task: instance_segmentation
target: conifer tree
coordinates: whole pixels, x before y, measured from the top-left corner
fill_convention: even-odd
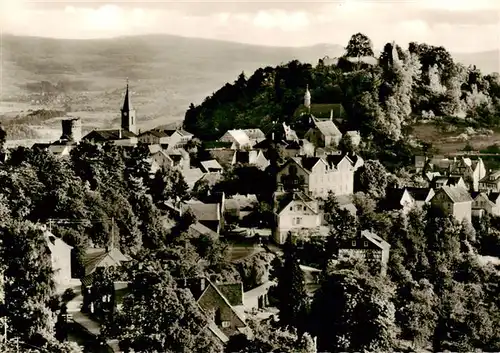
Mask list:
[[[292,235],[289,233],[284,249],[284,260],[277,274],[278,283],[276,292],[278,299],[278,304],[280,323],[284,326],[291,326],[297,328],[299,332],[303,332],[304,326],[305,316],[308,310],[308,300],[305,285],[304,275],[300,267],[292,241]]]

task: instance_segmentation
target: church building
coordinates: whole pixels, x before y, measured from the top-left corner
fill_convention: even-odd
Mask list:
[[[118,129],[94,130],[83,137],[83,140],[89,141],[93,141],[97,143],[110,143],[123,146],[135,146],[138,141],[137,135],[136,118],[136,112],[133,108],[130,96],[128,79],[127,81],[126,90],[123,105],[121,109],[121,127]]]

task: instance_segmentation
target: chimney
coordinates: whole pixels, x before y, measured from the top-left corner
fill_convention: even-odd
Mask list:
[[[333,121],[333,109],[331,109],[330,112],[330,121]]]
[[[200,277],[200,291],[202,292],[204,291],[206,286],[205,279],[203,276],[201,279]]]
[[[119,128],[119,139],[123,138],[122,137],[122,128]]]

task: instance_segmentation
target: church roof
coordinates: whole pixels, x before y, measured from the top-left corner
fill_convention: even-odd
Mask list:
[[[122,106],[122,111],[129,111],[133,109],[132,106],[132,104],[129,95],[129,86],[127,81],[126,91],[124,99],[123,108]]]
[[[134,133],[124,129],[110,129],[111,130],[94,130],[87,134],[83,139],[85,140],[108,141],[124,139],[129,139],[137,136]],[[120,130],[121,130],[121,138],[120,135]]]

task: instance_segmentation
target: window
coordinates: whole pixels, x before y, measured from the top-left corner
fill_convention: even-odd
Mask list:
[[[303,206],[303,211],[306,211],[306,206]]]
[[[366,241],[364,241],[364,247],[368,247],[368,242]]]
[[[291,206],[290,209],[290,211],[293,211],[293,206]]]
[[[352,241],[352,246],[356,246],[356,241]]]
[[[296,220],[296,224],[299,225],[301,224],[301,217],[297,217]]]
[[[225,328],[231,327],[230,326],[230,322],[228,321],[222,321],[222,327]]]

